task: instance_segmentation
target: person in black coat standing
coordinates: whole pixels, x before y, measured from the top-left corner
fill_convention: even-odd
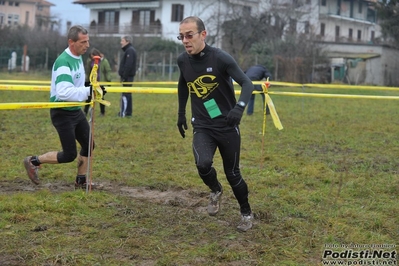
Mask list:
[[[267,69],[262,65],[254,65],[249,68],[245,73],[251,80],[252,81],[260,81],[263,79],[271,78],[271,75]],[[247,115],[252,115],[254,111],[255,94],[252,94],[250,99],[248,103],[247,111]],[[262,91],[262,89],[261,85],[254,85],[254,91]],[[263,105],[265,101],[265,96],[263,92],[261,95],[263,99]],[[269,114],[269,110],[267,106],[266,113]]]
[[[132,44],[132,36],[125,36],[121,38],[121,46],[124,53],[123,57],[121,59],[119,68],[118,73],[120,77],[121,82],[134,82],[134,77],[136,73],[136,63],[137,55],[135,50]],[[121,94],[120,111],[117,116],[124,117],[131,117],[133,112],[132,92],[128,92]],[[132,87],[132,84],[123,84],[124,87]]]

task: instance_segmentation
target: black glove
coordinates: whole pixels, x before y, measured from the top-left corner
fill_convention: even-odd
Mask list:
[[[177,126],[182,137],[185,138],[185,130],[187,130],[188,129],[185,115],[179,115],[178,117]]]
[[[85,87],[90,87],[90,94],[87,99],[86,102],[91,102],[92,96],[92,87],[89,81],[86,81],[84,84]]]
[[[107,92],[104,86],[100,85],[101,90],[102,89],[103,95],[104,97]]]
[[[232,126],[233,127],[239,124],[243,114],[244,109],[245,108],[238,105],[237,105],[231,110],[230,111],[226,117],[227,123],[228,126]]]

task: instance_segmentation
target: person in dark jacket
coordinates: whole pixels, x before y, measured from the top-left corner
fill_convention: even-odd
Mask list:
[[[262,65],[255,65],[253,66],[252,66],[245,72],[247,76],[252,80],[250,81],[260,81],[264,79],[271,78],[271,75],[267,69],[267,68]],[[252,115],[254,111],[255,95],[256,94],[252,94],[249,102],[248,103],[247,111],[247,115]],[[254,90],[258,91],[262,91],[262,86],[260,85],[254,85]],[[265,97],[264,93],[260,93],[263,99],[263,107],[265,102]],[[267,106],[266,113],[269,114],[269,108],[268,108]]]
[[[248,231],[253,225],[253,215],[248,198],[248,186],[241,174],[240,167],[240,151],[241,139],[239,126],[245,107],[251,96],[253,89],[253,85],[250,79],[245,75],[231,55],[220,49],[209,46],[205,41],[207,34],[203,21],[197,17],[186,17],[180,24],[178,38],[187,50],[178,56],[177,61],[180,72],[178,84],[178,119],[177,124],[180,134],[184,139],[187,128],[186,111],[187,100],[191,98],[191,124],[193,128],[193,136],[192,145],[197,171],[204,184],[210,189],[210,199],[207,209],[208,214],[212,216],[218,215],[223,188],[217,177],[217,173],[213,165],[214,154],[218,148],[222,158],[224,171],[229,184],[240,207],[241,221],[236,228],[241,231]],[[242,87],[240,97],[236,101],[235,92],[231,80],[232,78]]]
[[[128,36],[121,37],[121,46],[124,53],[123,57],[121,59],[119,68],[118,73],[120,77],[121,82],[133,82],[136,71],[136,63],[137,55],[135,50],[132,44],[132,37]],[[118,116],[123,117],[131,117],[133,112],[132,93],[125,92],[127,93],[122,93],[121,97],[120,110]],[[124,87],[132,87],[132,84],[123,84]]]

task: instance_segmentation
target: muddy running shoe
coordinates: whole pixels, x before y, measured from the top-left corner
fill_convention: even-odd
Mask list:
[[[237,228],[240,231],[245,232],[250,229],[252,228],[253,224],[253,215],[252,213],[249,215],[243,215],[241,216],[241,220]]]
[[[38,177],[38,171],[40,167],[41,166],[36,166],[31,163],[31,160],[32,156],[29,156],[24,159],[24,165],[27,172],[28,176],[33,183],[37,185],[40,184],[40,181]]]
[[[84,189],[85,191],[86,187],[86,181],[85,179],[81,180],[83,179],[77,179],[75,182],[75,190],[78,189]],[[102,184],[98,183],[91,183],[91,187],[92,191],[94,189],[102,189],[104,186]]]
[[[84,175],[78,175],[77,177],[76,175],[75,184],[75,189],[86,189],[86,176]]]
[[[211,192],[210,195],[210,200],[207,209],[207,211],[210,216],[214,216],[219,212],[220,206],[221,198],[223,191],[220,191],[216,192]]]
[[[104,188],[104,185],[103,185],[99,183],[91,183],[91,190],[100,190]],[[86,183],[82,184],[75,183],[75,189],[81,189],[85,190],[86,188]]]

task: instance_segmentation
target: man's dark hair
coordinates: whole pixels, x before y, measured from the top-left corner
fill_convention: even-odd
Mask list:
[[[79,40],[79,33],[82,33],[83,35],[87,35],[88,33],[87,29],[79,25],[74,25],[76,26],[73,26],[69,29],[67,37],[69,41],[69,39],[70,39],[75,42]]]
[[[180,22],[180,25],[186,23],[191,22],[195,22],[197,26],[197,29],[200,33],[201,32],[205,30],[205,26],[203,21],[198,17],[194,16],[190,16],[185,18]]]

